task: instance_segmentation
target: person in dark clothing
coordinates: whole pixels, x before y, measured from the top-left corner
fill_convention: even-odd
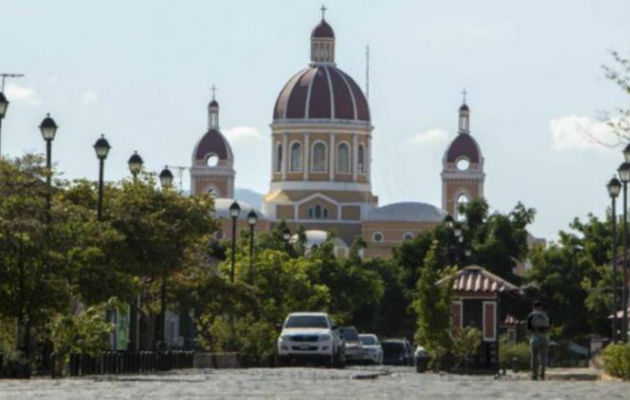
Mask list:
[[[530,348],[531,354],[530,363],[532,374],[532,380],[540,379],[545,380],[545,370],[547,362],[547,355],[549,343],[549,332],[551,325],[551,321],[548,315],[543,309],[542,304],[537,300],[533,305],[533,311],[528,315],[527,324],[528,331],[530,332]]]

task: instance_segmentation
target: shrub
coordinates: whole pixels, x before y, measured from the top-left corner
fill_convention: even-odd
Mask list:
[[[625,380],[630,380],[630,345],[624,344],[609,344],[603,351],[601,356],[605,372],[612,376],[624,379]]]
[[[530,366],[530,349],[527,342],[520,342],[513,344],[502,342],[499,347],[499,356],[500,364],[507,368],[511,368],[517,370],[528,370]]]

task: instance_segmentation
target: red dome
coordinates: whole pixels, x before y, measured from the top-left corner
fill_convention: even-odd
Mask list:
[[[461,133],[455,138],[447,150],[446,158],[447,162],[456,162],[459,158],[464,157],[468,159],[472,163],[479,163],[480,159],[480,153],[479,146],[471,135],[465,133]]]
[[[311,36],[311,38],[327,38],[334,39],[334,32],[332,28],[326,21],[322,19],[322,20],[313,30]]]
[[[217,129],[210,129],[201,139],[196,146],[194,154],[196,160],[203,160],[207,157],[212,154],[216,155],[221,160],[227,160],[232,159],[232,151],[228,142],[222,134]]]
[[[279,94],[274,109],[273,120],[292,119],[325,119],[370,121],[370,115],[368,103],[362,91],[352,78],[336,67],[323,65],[306,68],[299,72],[290,79]]]

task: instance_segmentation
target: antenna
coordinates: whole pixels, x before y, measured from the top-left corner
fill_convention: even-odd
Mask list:
[[[367,98],[369,101],[369,63],[370,51],[369,44],[367,45],[366,46],[366,93]]]
[[[178,173],[179,184],[180,188],[180,192],[183,192],[183,172],[190,169],[190,167],[182,166],[169,165],[168,167],[174,169],[176,169]]]
[[[0,91],[4,91],[5,83],[5,79],[8,78],[20,78],[24,77],[24,74],[16,73],[0,73],[0,77],[2,77],[2,85]]]

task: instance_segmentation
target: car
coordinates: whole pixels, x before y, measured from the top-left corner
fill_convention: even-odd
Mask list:
[[[362,361],[367,362],[374,364],[379,365],[383,363],[383,350],[377,335],[373,334],[359,334],[359,338],[363,346]]]
[[[343,339],[345,344],[345,357],[348,362],[357,362],[362,361],[363,353],[363,347],[359,338],[358,332],[355,327],[351,326],[347,326],[345,327],[340,327],[339,332]]]
[[[289,365],[294,361],[317,361],[331,367],[338,367],[343,368],[345,364],[345,344],[329,314],[322,312],[296,312],[288,315],[283,323],[281,332],[277,342],[277,352],[280,365]]]
[[[383,363],[389,365],[413,365],[413,355],[409,341],[405,339],[389,339],[381,342],[381,345],[383,349]]]

